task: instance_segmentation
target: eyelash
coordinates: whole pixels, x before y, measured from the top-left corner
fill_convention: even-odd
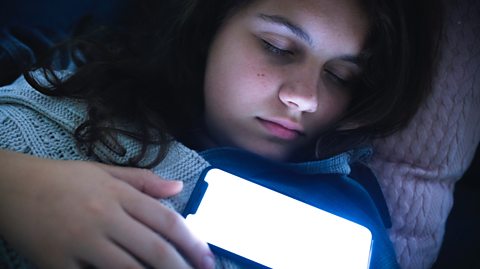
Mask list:
[[[292,51],[288,50],[281,49],[267,41],[266,40],[262,40],[264,48],[270,53],[277,56],[289,56],[294,54]]]
[[[346,80],[340,77],[333,72],[329,70],[325,70],[326,73],[329,77],[334,82],[340,85],[340,86],[347,87],[349,86],[350,82],[349,80]]]

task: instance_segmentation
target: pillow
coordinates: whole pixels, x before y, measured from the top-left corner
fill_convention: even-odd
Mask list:
[[[386,199],[392,219],[391,239],[394,244],[398,260],[403,268],[431,268],[437,257],[442,243],[446,221],[453,204],[453,194],[455,182],[459,180],[473,159],[480,140],[480,21],[478,17],[480,13],[480,1],[472,0],[446,0],[445,23],[441,49],[439,68],[435,78],[433,92],[406,129],[387,138],[374,141],[375,153],[370,166],[378,178]]]

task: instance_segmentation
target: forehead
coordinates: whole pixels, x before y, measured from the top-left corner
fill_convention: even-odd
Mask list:
[[[363,44],[369,27],[367,15],[364,8],[359,0],[256,0],[238,13],[250,18],[258,18],[262,14],[284,17],[290,22],[305,30],[316,44],[320,43],[324,44],[329,41],[338,45],[338,42],[355,45],[359,43]],[[349,50],[359,50],[358,46],[354,46]]]
[[[320,18],[329,14],[338,14],[342,13],[349,17],[359,17],[365,16],[363,2],[359,0],[255,0],[246,6],[257,8],[264,8],[288,11],[293,15],[297,13],[300,13],[296,15],[316,15]]]

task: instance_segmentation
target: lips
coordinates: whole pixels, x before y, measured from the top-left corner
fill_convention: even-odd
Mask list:
[[[298,124],[292,121],[283,119],[273,119],[257,118],[261,124],[267,131],[271,135],[278,138],[285,140],[292,140],[296,139],[301,136],[305,135],[302,127]]]

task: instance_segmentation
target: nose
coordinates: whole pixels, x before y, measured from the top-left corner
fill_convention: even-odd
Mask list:
[[[302,112],[308,112],[312,113],[316,111],[318,107],[318,79],[312,79],[312,77],[302,76],[292,76],[290,80],[285,81],[281,86],[278,93],[279,98],[283,104],[290,108],[298,110]]]

